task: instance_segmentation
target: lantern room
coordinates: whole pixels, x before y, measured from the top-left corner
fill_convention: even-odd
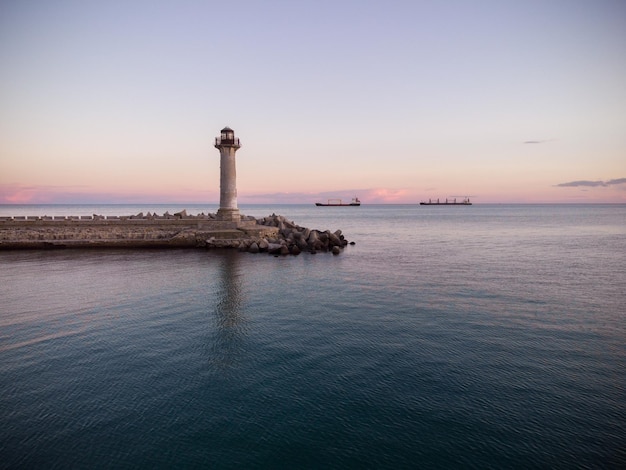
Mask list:
[[[224,127],[220,132],[220,137],[216,137],[215,142],[215,148],[226,147],[234,147],[239,148],[240,146],[239,138],[236,138],[233,130],[228,127]]]

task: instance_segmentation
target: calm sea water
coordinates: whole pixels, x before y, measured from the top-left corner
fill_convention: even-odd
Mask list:
[[[241,206],[243,214],[261,216],[277,213],[310,228],[341,230],[355,244],[338,256],[325,254],[278,257],[223,251],[185,250],[79,250],[0,252],[0,468],[617,468],[626,466],[626,205],[476,205],[469,207],[406,206],[319,208],[312,206]],[[216,212],[213,206],[0,206],[0,215],[125,215],[150,211]]]

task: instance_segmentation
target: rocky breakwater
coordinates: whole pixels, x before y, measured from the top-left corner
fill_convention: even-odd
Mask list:
[[[314,254],[318,252],[330,252],[336,255],[340,254],[342,249],[349,244],[355,244],[347,241],[340,230],[333,231],[312,229],[300,226],[280,215],[273,215],[255,220],[258,226],[276,228],[275,234],[256,237],[250,237],[240,240],[236,240],[228,246],[251,253],[260,253],[265,252],[275,255],[298,255],[303,252]],[[207,240],[207,246],[212,247],[215,242],[214,240]]]
[[[251,253],[265,252],[279,255],[298,254],[304,251],[314,253],[321,251],[338,254],[348,243],[339,230],[334,232],[313,230],[299,226],[283,217],[274,214],[260,219],[243,215],[240,222],[218,220],[215,214],[188,215],[185,210],[175,214],[140,214],[129,216],[54,216],[0,217],[0,250],[17,249],[32,249],[106,247],[125,247],[129,248],[158,247],[234,248]]]

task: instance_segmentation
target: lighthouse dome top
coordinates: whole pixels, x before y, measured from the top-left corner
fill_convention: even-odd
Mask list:
[[[233,132],[233,130],[229,127],[228,126],[224,127],[221,131],[222,132],[230,131]]]

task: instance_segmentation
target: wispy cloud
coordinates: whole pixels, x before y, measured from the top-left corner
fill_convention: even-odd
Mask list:
[[[542,140],[531,140],[525,141],[522,143],[527,144],[540,144],[552,141],[554,139],[546,139]]]
[[[619,178],[606,181],[596,181],[582,180],[562,183],[555,185],[558,187],[609,187],[607,186],[626,184],[626,178]]]

